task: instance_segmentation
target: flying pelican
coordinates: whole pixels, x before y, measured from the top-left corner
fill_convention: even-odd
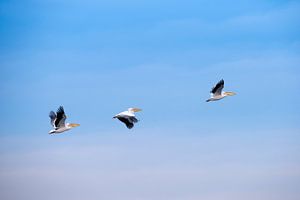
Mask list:
[[[67,131],[75,127],[79,126],[79,124],[69,123],[65,123],[66,118],[67,118],[65,114],[64,109],[62,106],[60,106],[55,115],[55,112],[51,111],[49,114],[49,116],[51,120],[51,125],[55,128],[49,132],[49,134],[58,133],[63,133],[61,132]]]
[[[128,129],[134,128],[133,127],[135,122],[136,123],[139,121],[135,118],[135,114],[133,113],[138,112],[142,110],[138,108],[129,108],[128,110],[120,113],[114,116],[113,118],[116,118],[125,124]]]
[[[222,92],[222,91],[224,87],[224,81],[223,79],[221,80],[212,88],[211,93],[211,98],[210,98],[205,102],[216,101],[222,99],[227,96],[232,96],[236,94],[233,92]]]

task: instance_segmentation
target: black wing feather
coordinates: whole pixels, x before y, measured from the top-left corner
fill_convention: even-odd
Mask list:
[[[212,88],[211,93],[216,93],[221,87],[223,90],[224,84],[224,80],[223,79],[219,81],[215,86],[215,87]]]
[[[57,111],[56,114],[55,126],[58,127],[62,122],[63,124],[66,118],[65,111],[64,113],[64,108],[61,106],[60,106]]]
[[[125,124],[128,129],[129,129],[133,128],[134,124],[133,123],[129,121],[129,119],[122,117],[118,117],[119,120]]]
[[[52,110],[49,114],[51,126],[52,124],[54,127],[54,124],[53,123],[56,118],[56,115]]]
[[[138,119],[132,116],[133,117],[129,117],[129,121],[133,123],[137,123],[138,121]]]

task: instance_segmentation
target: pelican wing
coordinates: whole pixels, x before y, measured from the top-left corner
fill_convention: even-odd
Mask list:
[[[133,128],[134,124],[130,119],[131,118],[123,117],[118,117],[119,120],[125,124],[128,129],[129,129]]]
[[[56,114],[56,120],[54,122],[55,127],[59,128],[60,127],[64,127],[65,125],[66,116],[64,110],[62,106],[60,106],[57,111]]]
[[[134,117],[130,117],[128,118],[130,122],[131,121],[133,123],[137,123],[138,121],[138,119],[133,116]]]
[[[221,80],[212,88],[211,92],[212,94],[218,96],[219,94],[220,96],[224,87],[224,80],[223,79]]]
[[[55,127],[54,121],[56,120],[56,115],[52,110],[49,114],[50,120],[51,125]]]

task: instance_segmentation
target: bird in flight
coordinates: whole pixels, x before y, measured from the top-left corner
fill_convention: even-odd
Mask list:
[[[237,93],[231,92],[222,92],[222,91],[224,87],[224,81],[223,79],[221,80],[212,88],[211,92],[211,96],[210,98],[206,100],[206,102],[215,101],[222,99],[227,96],[232,96],[236,94]]]
[[[50,122],[54,129],[50,131],[49,130],[49,134],[60,133],[67,131],[75,127],[79,126],[79,124],[73,123],[65,123],[66,118],[67,118],[65,114],[64,109],[62,106],[60,106],[57,111],[56,113],[52,111],[49,113],[50,121]]]
[[[114,116],[113,118],[116,118],[125,124],[128,129],[130,129],[134,127],[134,123],[137,123],[138,121],[138,119],[136,118],[134,113],[137,112],[141,111],[141,109],[137,108],[129,108],[128,110],[120,113]]]

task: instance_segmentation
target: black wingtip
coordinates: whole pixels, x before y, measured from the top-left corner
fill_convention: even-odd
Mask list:
[[[50,111],[49,116],[51,118],[55,117],[54,118],[57,116],[56,115],[54,111]]]
[[[132,124],[126,124],[126,127],[129,129],[131,129],[135,126]]]
[[[63,106],[59,106],[59,107],[57,111],[58,112],[60,112],[64,113],[64,109]]]

